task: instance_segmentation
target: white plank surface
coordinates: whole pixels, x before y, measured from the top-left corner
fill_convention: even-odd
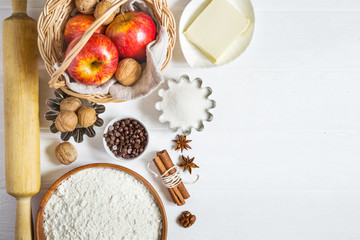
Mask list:
[[[249,48],[240,58],[228,65],[212,69],[189,69],[181,52],[180,45],[176,45],[172,62],[163,74],[167,78],[177,78],[186,72],[192,78],[201,77],[206,85],[212,87],[217,106],[213,111],[214,121],[206,125],[204,132],[191,134],[193,150],[188,152],[200,166],[201,181],[189,187],[191,198],[184,207],[177,207],[170,202],[168,194],[147,171],[145,165],[159,149],[171,147],[174,134],[169,133],[166,126],[157,121],[159,114],[154,108],[154,103],[160,99],[156,93],[141,100],[117,104],[106,104],[107,111],[103,116],[106,121],[118,115],[129,114],[142,120],[149,130],[151,137],[149,151],[141,160],[121,164],[138,172],[151,182],[158,191],[166,206],[169,224],[169,239],[197,239],[290,240],[360,240],[360,160],[360,74],[359,70],[360,50],[360,2],[356,0],[297,0],[253,0],[256,22],[254,38]],[[58,177],[75,167],[90,163],[101,162],[117,163],[107,157],[101,145],[101,128],[97,137],[76,145],[79,151],[79,160],[70,166],[59,165],[53,155],[54,148],[59,142],[59,136],[51,134],[48,129],[48,124],[43,118],[41,124],[42,190],[33,200],[34,214],[47,189]],[[1,97],[0,112],[0,160],[0,239],[12,239],[14,235],[15,200],[6,194],[4,175],[4,157],[3,102]],[[47,86],[48,76],[40,60],[40,100],[41,116],[47,111],[44,101],[53,94]],[[189,229],[183,229],[176,224],[175,219],[184,210],[189,210],[196,214],[198,219],[195,225]],[[178,22],[182,11],[188,1],[180,0],[169,0],[169,5]],[[29,0],[29,12],[32,17],[37,18],[44,4],[44,0]],[[10,0],[0,1],[0,20],[10,15]],[[178,154],[170,151],[175,160]]]

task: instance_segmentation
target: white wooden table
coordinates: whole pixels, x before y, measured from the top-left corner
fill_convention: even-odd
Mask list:
[[[193,150],[187,152],[191,156],[195,156],[201,178],[197,184],[188,187],[191,197],[184,207],[177,207],[170,201],[170,197],[157,180],[146,171],[146,164],[158,150],[172,147],[171,141],[176,136],[167,130],[167,126],[158,122],[159,112],[154,109],[154,103],[160,99],[155,93],[141,100],[117,104],[106,104],[107,110],[103,117],[107,121],[116,116],[127,114],[142,120],[146,125],[151,136],[149,151],[141,160],[121,164],[136,171],[149,180],[159,193],[165,204],[169,223],[169,239],[195,239],[288,240],[360,240],[360,27],[360,0],[253,0],[256,20],[255,34],[251,45],[241,57],[226,66],[212,69],[190,69],[185,61],[178,43],[175,47],[173,60],[164,73],[165,78],[177,78],[186,72],[192,78],[201,77],[206,85],[212,87],[217,106],[213,111],[214,121],[206,125],[204,132],[191,134]],[[41,191],[33,200],[34,215],[41,200],[50,185],[65,172],[82,165],[99,162],[117,163],[107,156],[102,146],[100,128],[96,139],[87,139],[81,144],[75,144],[79,152],[79,160],[70,166],[60,165],[54,157],[54,148],[60,141],[58,135],[51,134],[48,129],[49,124],[41,117],[41,142],[42,186]],[[14,235],[15,200],[6,194],[4,175],[4,136],[3,101],[1,97],[0,152],[0,239],[12,239]],[[47,111],[45,100],[54,95],[47,85],[49,78],[40,60],[40,98],[41,116]],[[191,229],[183,229],[174,221],[183,210],[191,210],[199,219]],[[189,0],[169,0],[169,6],[178,22],[183,9]],[[30,0],[28,12],[37,19],[45,0]],[[2,0],[0,4],[0,20],[10,15],[10,0]],[[176,161],[177,154],[171,149],[170,153]]]

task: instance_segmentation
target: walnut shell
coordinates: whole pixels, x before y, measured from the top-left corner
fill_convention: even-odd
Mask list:
[[[196,216],[191,214],[189,211],[186,211],[182,213],[179,218],[179,222],[183,227],[187,228],[193,225],[196,220]]]
[[[96,111],[91,107],[81,107],[78,111],[78,115],[79,123],[81,126],[86,128],[92,126],[95,122],[97,118]]]
[[[142,71],[141,66],[137,61],[131,58],[127,58],[122,60],[121,60],[118,65],[115,75],[116,79],[122,84],[126,86],[128,86],[132,85],[140,78],[141,74]]]
[[[82,103],[80,99],[73,97],[68,97],[61,101],[60,106],[60,111],[72,111],[74,112],[78,110],[82,105]]]
[[[56,118],[55,121],[55,128],[62,132],[69,132],[74,130],[75,129],[78,122],[78,118],[74,111],[60,111],[60,112]]]
[[[94,13],[96,6],[98,2],[98,0],[75,0],[75,4],[78,11],[85,14],[90,14]]]
[[[55,154],[57,158],[59,161],[60,162],[65,165],[69,165],[70,164],[76,160],[78,156],[78,153],[76,149],[71,143],[67,142],[63,142],[57,146],[55,150]]]
[[[112,3],[108,1],[104,0],[100,2],[96,5],[96,7],[94,13],[95,18],[98,19],[100,17],[111,7]],[[103,23],[103,25],[107,25],[111,23],[114,19],[116,15],[116,11],[114,11]]]

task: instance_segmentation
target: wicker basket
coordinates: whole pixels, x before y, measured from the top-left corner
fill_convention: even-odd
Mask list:
[[[100,94],[80,94],[69,89],[66,84],[64,76],[61,75],[66,69],[74,58],[77,55],[96,29],[104,22],[111,13],[115,11],[128,0],[114,0],[112,7],[108,10],[92,24],[75,47],[70,52],[64,60],[65,51],[64,44],[64,38],[63,34],[66,23],[71,14],[76,10],[74,0],[47,0],[38,20],[38,45],[39,51],[45,63],[46,68],[51,77],[49,86],[56,89],[60,88],[69,95],[80,98],[86,99],[92,102],[100,103],[117,102],[110,94],[98,95]],[[162,69],[164,69],[170,61],[176,37],[176,27],[174,18],[167,6],[166,0],[143,0],[153,11],[154,15],[162,25],[167,28],[169,39],[169,45],[167,51],[167,57],[163,64]],[[53,67],[55,63],[62,63],[58,71]]]

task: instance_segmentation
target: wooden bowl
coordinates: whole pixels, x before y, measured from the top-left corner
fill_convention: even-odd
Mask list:
[[[48,201],[51,197],[54,192],[57,188],[62,182],[62,181],[66,179],[72,175],[83,170],[91,168],[109,168],[123,171],[131,175],[140,181],[150,190],[152,194],[155,198],[159,206],[162,217],[162,231],[161,240],[167,240],[167,222],[166,213],[162,202],[158,194],[151,184],[140,175],[137,173],[127,168],[117,165],[113,164],[101,163],[91,164],[80,167],[72,170],[68,172],[58,179],[49,189],[45,195],[39,207],[37,215],[35,228],[36,240],[46,240],[45,234],[43,230],[43,216],[45,207]]]

